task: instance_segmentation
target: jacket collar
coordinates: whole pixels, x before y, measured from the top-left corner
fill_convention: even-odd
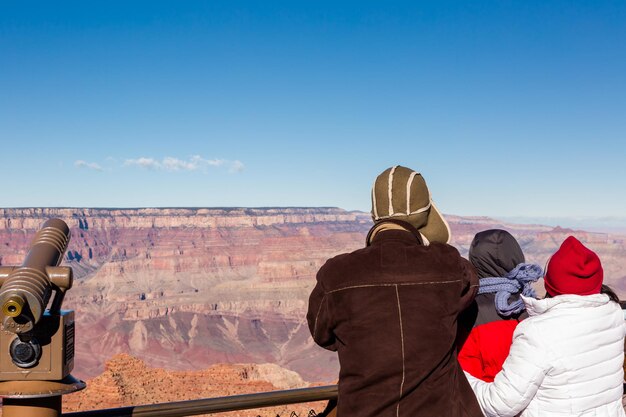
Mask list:
[[[521,296],[526,306],[529,316],[534,316],[543,314],[550,310],[561,310],[573,308],[590,307],[595,307],[607,304],[610,300],[608,296],[604,294],[596,294],[584,296],[571,294],[564,294],[552,298],[536,299],[529,297]]]
[[[409,223],[400,220],[392,219],[388,219],[377,223],[372,227],[368,233],[366,240],[366,246],[375,245],[388,240],[400,240],[405,241],[408,243],[412,243],[422,245],[423,243],[419,232]],[[401,229],[397,229],[385,230],[375,234],[373,233],[382,223],[392,223],[401,227]]]

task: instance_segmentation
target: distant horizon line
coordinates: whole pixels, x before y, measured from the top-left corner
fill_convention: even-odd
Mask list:
[[[14,209],[22,210],[29,209],[84,209],[107,210],[130,210],[153,209],[185,209],[189,210],[210,209],[230,210],[243,209],[255,209],[259,210],[272,209],[336,209],[348,212],[356,212],[368,214],[370,210],[348,209],[337,206],[314,206],[294,205],[280,206],[275,206],[122,206],[26,206],[10,206],[0,207],[1,210]],[[447,216],[470,217],[481,217],[504,220],[526,221],[547,220],[553,221],[564,220],[575,220],[579,221],[592,220],[622,221],[625,222],[624,227],[626,227],[626,216],[609,215],[593,216],[581,216],[577,215],[571,216],[538,215],[534,216],[520,215],[478,214],[470,214],[442,213]]]
[[[444,213],[444,216],[453,216],[465,218],[488,219],[507,223],[542,226],[559,227],[566,229],[581,230],[592,232],[617,233],[626,233],[626,216],[535,216],[513,215],[492,215],[458,214]],[[18,207],[0,207],[0,210],[100,210],[104,211],[125,210],[137,211],[142,210],[190,210],[195,211],[204,209],[229,211],[238,210],[284,210],[295,209],[308,210],[312,209],[331,210],[340,210],[348,213],[369,214],[369,211],[357,210],[351,210],[336,206],[205,206],[159,206],[127,207],[51,206],[20,206]]]
[[[240,209],[340,209],[348,212],[361,211],[359,210],[350,210],[335,206],[144,206],[114,207],[92,206],[16,206],[14,207],[0,207],[1,210],[12,209],[86,209],[109,210],[130,210],[153,209],[186,209],[190,210],[207,209],[225,209],[229,210]]]

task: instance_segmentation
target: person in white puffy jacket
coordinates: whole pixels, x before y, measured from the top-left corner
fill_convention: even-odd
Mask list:
[[[492,383],[487,383],[466,374],[486,417],[562,417],[566,416],[601,417],[626,416],[622,406],[625,323],[624,316],[615,296],[602,293],[603,271],[598,256],[570,235],[550,259],[544,278],[547,296],[540,300],[523,297],[529,317],[518,325],[515,331],[509,355]]]

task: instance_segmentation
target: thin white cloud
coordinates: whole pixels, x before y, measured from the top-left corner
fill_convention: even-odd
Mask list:
[[[157,170],[162,168],[162,164],[158,161],[152,158],[141,157],[136,159],[126,159],[123,165],[126,166],[138,166],[145,169]]]
[[[162,162],[163,168],[168,171],[180,171],[178,170],[194,171],[198,169],[198,165],[197,161],[186,161],[171,157],[165,157]]]
[[[220,167],[227,163],[228,163],[228,161],[221,159],[205,159],[198,155],[193,155],[190,159],[194,164],[201,165],[199,166],[204,165],[216,167]]]
[[[236,160],[232,162],[230,168],[229,167],[229,172],[235,173],[239,173],[243,171],[245,168],[244,164],[240,161],[238,160]]]
[[[165,157],[161,160],[145,157],[141,157],[134,159],[126,159],[122,166],[137,166],[144,169],[155,170],[161,170],[170,172],[183,171],[197,171],[206,172],[208,168],[217,168],[226,167],[230,173],[241,173],[244,169],[244,164],[238,160],[231,161],[222,159],[207,159],[203,158],[199,155],[193,155],[187,160],[171,157]]]
[[[103,171],[103,169],[98,163],[92,162],[87,162],[83,160],[76,160],[74,163],[75,166],[79,168],[85,168],[94,170],[99,171]]]

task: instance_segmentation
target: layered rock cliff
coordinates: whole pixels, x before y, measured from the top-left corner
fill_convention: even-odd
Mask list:
[[[338,375],[336,354],[319,349],[311,340],[305,318],[308,299],[316,271],[328,258],[363,246],[365,235],[371,224],[370,214],[345,211],[337,208],[107,209],[36,208],[32,209],[0,209],[0,265],[20,265],[35,232],[47,218],[60,217],[71,226],[72,238],[64,262],[74,268],[76,280],[63,305],[76,311],[77,337],[75,375],[86,378],[100,374],[107,359],[118,353],[130,353],[152,366],[178,370],[202,369],[217,363],[274,363],[297,372],[307,381],[334,381]],[[603,261],[608,282],[622,294],[626,294],[626,241],[624,237],[534,226],[504,224],[490,218],[447,216],[455,237],[452,243],[465,255],[475,232],[495,227],[506,228],[518,238],[529,260],[543,265],[567,234],[573,233],[599,253]]]
[[[72,228],[72,238],[64,262],[74,268],[76,280],[63,306],[76,310],[77,322],[76,375],[89,378],[100,373],[105,360],[117,353],[127,352],[146,360],[150,365],[178,369],[196,369],[223,362],[277,363],[295,370],[313,380],[334,378],[336,359],[313,345],[304,320],[308,297],[316,272],[326,259],[340,252],[352,250],[361,245],[370,219],[365,215],[332,208],[312,209],[258,209],[0,209],[0,264],[20,265],[36,231],[47,218],[60,217]],[[324,356],[321,366],[315,359]]]

